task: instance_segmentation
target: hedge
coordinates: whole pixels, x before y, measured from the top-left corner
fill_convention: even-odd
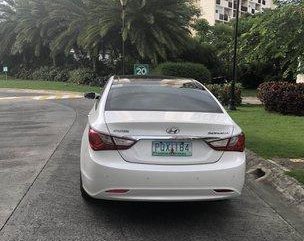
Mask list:
[[[230,99],[230,84],[222,84],[224,85],[216,84],[208,84],[210,85],[206,85],[206,86],[212,93],[223,105],[228,106]],[[241,91],[241,85],[237,84],[239,85],[236,85],[236,89],[235,93],[236,103],[237,106],[240,106],[242,102]]]
[[[67,82],[67,81],[78,84],[94,86],[103,86],[107,80],[108,80],[109,76],[104,76],[102,77],[97,75],[92,69],[88,68],[80,68],[72,70],[68,68],[62,68],[51,66],[42,66],[37,69],[33,68],[22,67],[17,70],[12,76],[19,79],[34,80],[52,81],[61,82]]]
[[[68,71],[66,70],[61,69],[57,67],[55,67],[43,66],[33,72],[31,77],[32,77],[33,80],[37,80],[54,81],[58,81],[65,82],[68,80],[69,76]]]
[[[190,78],[194,79],[202,83],[210,83],[211,79],[211,74],[209,70],[203,65],[202,64],[190,63],[179,63],[167,62],[157,66],[156,71],[157,75],[158,74],[169,76],[172,76]]]
[[[304,83],[300,84],[284,82],[268,82],[260,85],[258,89],[258,97],[264,105],[266,110],[281,113],[287,115],[287,114],[300,116],[304,116]]]
[[[18,70],[15,74],[12,75],[15,77],[19,79],[24,79],[26,80],[33,79],[32,77],[33,71],[32,69],[23,67],[19,69]]]
[[[92,70],[88,68],[78,68],[80,69],[76,69],[69,72],[69,76],[70,76],[68,81],[71,82],[78,84],[81,84],[90,85],[94,82],[96,77],[97,77],[95,72]]]

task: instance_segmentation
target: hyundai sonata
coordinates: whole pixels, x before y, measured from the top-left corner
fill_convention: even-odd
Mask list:
[[[88,117],[88,123],[82,139],[81,154],[81,190],[83,198],[90,199],[151,201],[183,201],[229,199],[240,195],[244,184],[245,172],[245,138],[239,126],[232,120],[219,102],[206,87],[194,80],[189,79],[166,77],[140,77],[123,76],[110,78],[101,96],[91,92],[85,97],[97,100]]]

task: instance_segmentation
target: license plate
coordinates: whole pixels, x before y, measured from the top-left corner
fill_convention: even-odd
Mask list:
[[[188,141],[153,141],[152,144],[152,156],[174,156],[183,157],[192,156],[192,142]]]

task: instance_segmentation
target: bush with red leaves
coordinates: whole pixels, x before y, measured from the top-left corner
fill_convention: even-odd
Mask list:
[[[304,83],[298,84],[294,83],[282,82],[267,82],[260,85],[258,89],[258,97],[264,105],[266,110],[281,113],[287,115],[291,115],[304,116]]]

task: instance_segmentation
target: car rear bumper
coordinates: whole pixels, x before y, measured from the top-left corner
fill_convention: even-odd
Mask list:
[[[142,201],[184,201],[207,200],[214,200],[232,198],[240,195],[244,184],[245,174],[245,154],[233,152],[224,154],[219,162],[211,164],[197,165],[154,165],[130,163],[123,160],[117,152],[94,152],[87,148],[82,148],[81,159],[81,172],[83,187],[88,194],[96,199]],[[114,193],[124,191],[126,193]]]

